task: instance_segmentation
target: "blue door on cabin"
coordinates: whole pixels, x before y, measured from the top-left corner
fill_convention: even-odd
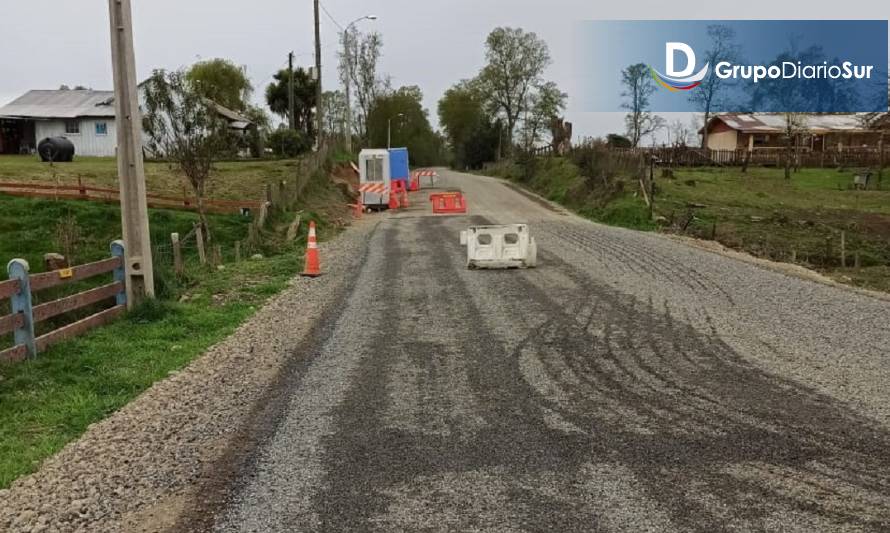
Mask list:
[[[391,180],[402,181],[406,181],[407,182],[410,176],[409,163],[409,156],[407,148],[393,148],[389,150],[390,158],[390,168]]]

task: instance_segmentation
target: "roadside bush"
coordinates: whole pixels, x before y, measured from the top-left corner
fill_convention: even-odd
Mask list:
[[[274,154],[279,157],[296,157],[308,151],[311,147],[311,141],[301,132],[284,128],[282,128],[273,132],[269,137],[269,145],[272,149]]]

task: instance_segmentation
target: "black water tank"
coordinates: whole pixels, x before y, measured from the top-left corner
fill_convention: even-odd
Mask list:
[[[42,161],[47,162],[72,162],[75,154],[75,148],[72,142],[68,139],[63,137],[44,138],[38,145],[38,153]]]

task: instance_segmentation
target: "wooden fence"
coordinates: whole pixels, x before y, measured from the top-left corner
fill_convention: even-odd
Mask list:
[[[119,190],[110,188],[102,188],[82,185],[79,180],[78,185],[66,185],[6,182],[0,182],[0,192],[11,195],[55,199],[77,199],[115,203],[119,203]],[[258,210],[262,202],[246,200],[227,200],[205,199],[204,203],[207,211],[215,213],[238,213],[245,209]],[[196,199],[185,194],[181,198],[151,194],[146,194],[149,207],[193,210],[197,210]]]
[[[784,147],[768,148],[758,148],[751,151],[745,150],[706,150],[701,148],[683,147],[647,147],[643,148],[609,148],[612,154],[627,157],[656,157],[660,165],[679,166],[742,166],[747,158],[749,165],[772,166],[784,166],[786,151]],[[890,161],[890,147],[883,147],[883,154],[876,148],[847,148],[840,150],[817,151],[802,148],[796,156],[801,167],[835,168],[840,167],[879,167]]]
[[[0,317],[0,336],[13,332],[14,340],[13,347],[0,351],[0,361],[18,361],[35,356],[53,344],[78,335],[104,324],[122,315],[126,310],[126,299],[124,265],[124,243],[118,240],[111,243],[111,257],[100,261],[44,273],[30,274],[27,260],[15,259],[8,264],[9,281],[0,282],[0,299],[10,299],[11,314]],[[38,305],[33,305],[33,294],[39,291],[95,277],[109,272],[113,274],[111,283]],[[35,325],[48,319],[114,298],[115,305],[40,336],[35,337]]]

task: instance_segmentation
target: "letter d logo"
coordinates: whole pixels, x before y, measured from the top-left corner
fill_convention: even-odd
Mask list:
[[[670,77],[681,78],[689,76],[693,73],[696,60],[695,53],[689,45],[679,42],[668,42],[666,45],[666,74]],[[674,61],[676,52],[681,52],[686,55],[687,63],[685,68],[681,71],[676,71],[674,67]]]

